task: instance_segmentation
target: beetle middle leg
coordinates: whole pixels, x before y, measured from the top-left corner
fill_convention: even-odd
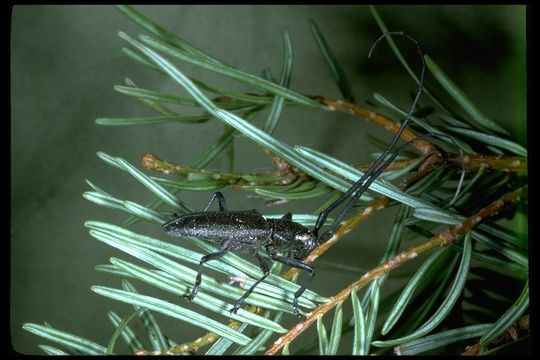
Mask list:
[[[213,260],[217,259],[223,256],[228,252],[228,248],[230,240],[224,242],[221,247],[220,251],[203,256],[200,261],[196,278],[193,289],[189,295],[185,295],[184,297],[191,301],[197,293],[199,288],[202,281],[202,272],[204,263]],[[213,197],[209,205],[211,204],[214,198]]]
[[[217,259],[223,256],[227,251],[229,241],[227,241],[221,246],[221,251],[203,256],[200,261],[195,283],[193,288],[190,294],[185,296],[189,301],[193,299],[197,293],[201,283],[202,279],[202,274],[203,264],[209,261]],[[221,211],[228,211],[228,207],[225,198],[222,193],[218,191],[219,192],[215,192],[207,205],[202,212],[206,212],[217,198],[220,210]]]
[[[305,316],[300,313],[298,309],[298,299],[303,293],[306,289],[309,284],[312,280],[315,274],[315,270],[310,266],[300,261],[290,258],[269,253],[271,258],[276,261],[278,261],[290,266],[303,270],[307,271],[309,274],[309,278],[300,288],[294,295],[293,306],[294,315],[302,319],[305,319]]]
[[[263,276],[256,281],[236,302],[233,307],[230,311],[232,313],[236,313],[239,308],[244,304],[246,298],[253,292],[257,285],[265,279],[269,275],[270,271],[270,267],[268,263],[259,253],[255,252],[254,255],[259,262],[260,267],[263,272]]]
[[[217,259],[221,257],[227,253],[227,250],[223,250],[218,252],[209,254],[202,257],[199,263],[199,265],[195,283],[193,288],[190,294],[183,296],[187,299],[191,301],[195,296],[197,293],[199,288],[202,281],[202,271],[204,263],[205,263],[209,261]]]

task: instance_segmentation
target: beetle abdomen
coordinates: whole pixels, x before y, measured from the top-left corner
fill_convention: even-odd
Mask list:
[[[187,214],[179,217],[166,223],[162,226],[165,232],[174,236],[192,236],[220,243],[230,239],[241,243],[246,242],[255,243],[269,238],[271,232],[270,225],[258,211],[254,210],[248,211],[231,211],[209,212],[203,212]]]

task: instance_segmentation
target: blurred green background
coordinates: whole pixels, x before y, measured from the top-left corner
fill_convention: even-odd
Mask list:
[[[13,6],[11,36],[11,253],[10,316],[12,344],[16,351],[28,354],[41,352],[36,345],[46,342],[22,329],[22,323],[47,321],[54,327],[86,337],[104,345],[114,331],[105,314],[111,308],[123,316],[132,311],[126,306],[101,297],[90,291],[90,285],[120,286],[118,279],[95,272],[94,265],[107,263],[111,256],[128,257],[90,238],[82,223],[90,219],[121,223],[126,216],[89,203],[80,196],[89,188],[84,180],[88,179],[114,196],[145,204],[153,198],[129,176],[103,163],[95,154],[102,151],[138,164],[141,154],[149,152],[181,164],[190,164],[221,132],[224,126],[213,120],[200,125],[178,124],[129,127],[104,127],[95,125],[94,119],[100,117],[150,116],[151,111],[132,98],[118,94],[111,87],[128,77],[143,88],[183,93],[173,82],[129,60],[119,49],[125,45],[117,36],[119,29],[135,37],[141,31],[111,6],[31,6]],[[136,6],[147,16],[225,63],[255,74],[268,67],[277,78],[281,70],[283,28],[288,27],[293,43],[295,59],[291,88],[302,93],[339,98],[339,93],[311,35],[307,19],[315,19],[350,79],[358,102],[363,105],[376,91],[403,107],[410,106],[410,93],[417,88],[384,42],[370,59],[366,58],[369,48],[380,32],[367,6],[185,6]],[[525,133],[525,6],[379,6],[378,10],[391,31],[402,30],[419,40],[423,48],[486,114],[524,141]],[[370,162],[369,153],[379,150],[367,141],[367,133],[388,141],[390,137],[382,130],[346,115],[286,107],[274,136],[288,143],[312,147],[354,164]],[[355,268],[346,274],[321,269],[311,287],[320,294],[329,296],[377,262],[390,229],[384,219],[392,219],[393,210],[384,215],[373,217],[324,256],[321,262],[338,262]],[[320,205],[320,201],[305,201],[267,209],[262,201],[246,197],[247,192],[224,189],[231,209],[257,208],[264,213],[294,211],[309,213]],[[272,170],[272,164],[257,146],[245,139],[236,139],[235,170]],[[199,68],[177,63],[188,74],[213,85],[241,89],[238,85]],[[164,326],[177,341],[188,341],[203,331],[187,332],[183,323],[175,322]],[[204,207],[211,193],[181,193],[182,198],[196,208]],[[416,70],[419,63],[413,45],[398,39],[399,47]],[[228,160],[223,155],[209,166],[214,169],[227,170]],[[158,229],[147,230],[144,224],[137,224],[136,230],[167,239]],[[444,93],[431,76],[426,83],[438,94]],[[420,103],[430,104],[424,96]]]

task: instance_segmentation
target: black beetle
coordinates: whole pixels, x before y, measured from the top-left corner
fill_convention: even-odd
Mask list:
[[[413,38],[402,32],[384,33],[372,46],[370,54],[380,40],[389,35],[402,35],[415,42],[422,61],[422,68],[419,81],[420,86],[409,112],[388,147],[357,182],[346,192],[319,214],[315,227],[311,230],[292,220],[292,214],[288,213],[279,219],[265,219],[257,210],[229,211],[224,197],[221,192],[216,192],[204,210],[200,212],[183,215],[162,225],[164,231],[173,236],[192,236],[210,241],[220,245],[220,251],[206,255],[201,258],[195,283],[191,293],[185,297],[190,300],[194,298],[201,283],[202,269],[205,262],[219,258],[229,251],[237,253],[247,253],[253,255],[258,261],[263,274],[237,301],[230,312],[236,312],[259,283],[269,275],[270,263],[258,253],[259,249],[265,249],[271,259],[308,272],[309,278],[294,295],[293,309],[295,315],[304,318],[298,309],[298,299],[305,290],[315,274],[314,268],[303,262],[312,250],[330,238],[354,203],[391,162],[396,158],[402,149],[418,139],[432,134],[420,136],[394,150],[395,145],[405,128],[415,108],[422,91],[425,71],[425,62],[419,43]],[[325,222],[330,212],[348,199],[348,201],[328,230],[319,237],[318,232]],[[207,211],[217,198],[220,211]]]

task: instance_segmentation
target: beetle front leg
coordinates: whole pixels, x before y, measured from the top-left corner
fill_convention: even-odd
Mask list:
[[[210,207],[216,198],[217,198],[220,210],[221,211],[228,211],[228,207],[224,196],[221,192],[217,191],[219,192],[215,192],[212,197],[208,204],[204,209],[203,212],[206,212]]]
[[[290,266],[303,270],[307,271],[309,274],[309,278],[300,288],[294,295],[293,306],[294,315],[295,315],[303,320],[307,318],[299,312],[298,305],[298,299],[303,293],[306,289],[309,284],[312,280],[315,274],[315,270],[310,266],[302,262],[290,258],[277,255],[273,255],[272,253],[269,253],[272,259],[283,263]]]

